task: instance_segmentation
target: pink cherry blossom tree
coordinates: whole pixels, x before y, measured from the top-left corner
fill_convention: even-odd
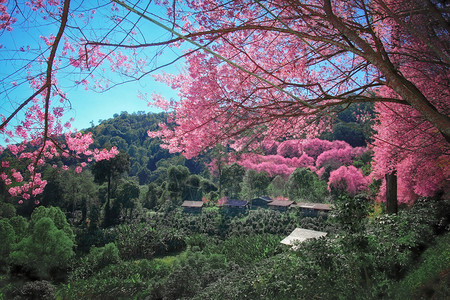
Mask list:
[[[364,177],[364,176],[360,170],[353,166],[345,167],[347,166],[343,166],[331,172],[329,177],[328,186],[330,190],[341,191],[347,191],[350,195],[354,195],[365,190],[368,186],[368,179]]]

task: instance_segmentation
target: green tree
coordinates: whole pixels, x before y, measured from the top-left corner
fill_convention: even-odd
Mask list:
[[[238,197],[241,190],[241,183],[245,174],[245,168],[237,163],[233,163],[233,164],[222,167],[221,179],[222,183],[222,188],[224,195],[234,198]]]
[[[135,201],[139,198],[140,192],[139,185],[132,181],[126,181],[119,185],[119,186],[117,190],[116,200],[114,205],[120,205],[120,208],[125,210],[125,216],[127,216],[127,210],[129,210],[129,214],[131,218],[132,212],[132,211],[135,205]]]
[[[148,185],[148,189],[144,200],[143,206],[148,209],[153,209],[158,205],[158,201],[161,196],[163,192],[163,191],[160,186],[159,186],[155,183],[153,182]]]
[[[129,161],[129,157],[127,153],[120,152],[117,156],[113,158],[108,160],[104,160],[96,162],[92,167],[92,172],[94,175],[94,181],[97,183],[107,183],[107,192],[106,190],[107,197],[104,209],[103,225],[107,227],[113,224],[117,218],[120,213],[120,208],[118,212],[118,206],[114,206],[111,202],[111,189],[112,181],[119,177],[120,175],[129,170],[130,165]]]
[[[29,224],[27,220],[27,219],[22,216],[15,216],[11,218],[10,217],[9,222],[14,230],[16,239],[15,242],[18,242],[25,237],[28,233]]]
[[[73,247],[74,243],[71,237],[65,231],[58,229],[52,219],[48,217],[43,217],[34,223],[31,234],[18,243],[16,250],[12,252],[10,256],[13,263],[22,266],[40,278],[50,278],[53,272],[59,270],[63,270],[68,267],[69,261],[74,255]]]
[[[16,209],[12,204],[3,202],[0,202],[0,218],[10,218],[16,215]]]
[[[266,196],[268,188],[270,181],[268,174],[265,172],[258,172],[252,169],[248,169],[245,174],[245,175],[241,184],[241,192],[240,194],[242,198],[247,199],[251,199],[257,197]]]
[[[291,174],[288,180],[287,187],[288,195],[291,200],[300,200],[314,202],[323,202],[324,198],[327,194],[327,184],[323,181],[319,180],[316,174],[308,169],[304,168],[298,168]]]
[[[101,184],[107,182],[107,203],[111,202],[110,201],[111,193],[111,182],[125,172],[129,170],[129,157],[127,153],[120,152],[117,156],[111,159],[107,160],[102,160],[97,162],[93,164],[92,168],[92,172],[94,176],[94,181]]]
[[[58,230],[62,230],[73,242],[75,237],[72,229],[67,221],[66,217],[59,207],[50,207],[38,206],[33,212],[31,216],[30,227],[34,228],[38,221],[44,218],[50,218]]]
[[[1,240],[0,247],[0,272],[5,272],[7,267],[9,263],[9,256],[12,248],[15,242],[16,238],[14,229],[9,222],[9,220],[4,218],[0,220],[0,242]]]
[[[198,175],[190,175],[186,180],[185,185],[183,189],[182,196],[182,200],[199,201],[200,201],[202,197],[201,182],[201,177]]]
[[[190,174],[188,167],[178,165],[180,166],[170,166],[167,170],[167,175],[168,179],[167,184],[167,189],[170,193],[170,197],[172,202],[180,202],[182,193],[185,187],[186,180],[187,180]]]
[[[271,182],[268,187],[268,194],[273,197],[284,196],[286,195],[286,187],[287,183],[285,179],[279,175],[277,175]]]

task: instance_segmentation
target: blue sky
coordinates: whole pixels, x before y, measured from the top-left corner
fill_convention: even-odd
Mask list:
[[[72,117],[76,120],[72,124],[73,127],[80,130],[91,126],[89,122],[93,121],[94,125],[98,125],[98,120],[105,120],[112,117],[116,113],[126,111],[130,113],[139,111],[152,112],[160,112],[160,110],[147,106],[147,102],[137,97],[139,92],[150,94],[154,92],[158,92],[167,98],[177,98],[175,91],[161,83],[155,81],[149,76],[138,82],[129,83],[118,86],[108,91],[99,93],[91,91],[86,91],[81,87],[71,90],[67,93],[72,105],[72,109],[67,110],[67,117]]]
[[[151,112],[159,112],[159,110],[147,106],[146,102],[138,97],[139,92],[148,94],[159,93],[168,99],[172,98],[177,100],[176,92],[164,84],[157,82],[150,76],[146,76],[142,80],[124,84],[105,92],[85,91],[83,86],[75,86],[73,82],[75,77],[68,74],[60,76],[59,81],[60,85],[67,94],[70,104],[65,104],[66,110],[65,119],[74,118],[75,120],[71,127],[80,130],[91,126],[91,120],[96,126],[99,120],[104,120],[110,118],[116,113],[126,111],[130,113],[140,111]],[[37,53],[40,53],[45,46],[39,36],[47,36],[51,33],[56,35],[59,24],[43,20],[30,11],[28,15],[24,15],[13,27],[13,31],[0,31],[0,43],[2,47],[0,51],[0,113],[8,116],[20,103],[31,95],[32,91],[24,79],[26,71],[22,69],[27,59],[35,58]],[[149,42],[170,38],[170,34],[146,21],[140,21],[136,29],[139,33],[137,37]],[[112,23],[108,23],[108,14],[109,8],[105,7],[95,13],[95,17],[85,28],[86,32],[95,36],[98,32],[89,29],[103,26],[106,31]],[[162,64],[172,59],[181,53],[182,49],[178,49],[176,53],[170,50],[157,59],[158,64]],[[182,65],[182,59],[176,64],[162,70],[168,73],[175,73],[180,72]],[[108,76],[115,81],[120,81],[119,77],[109,72]],[[23,83],[12,89],[12,82]],[[26,50],[29,45],[32,51],[18,51],[22,47]],[[158,7],[153,7],[152,12],[158,13]],[[74,0],[71,7],[76,7],[76,0]],[[89,5],[92,3],[80,2],[84,5]],[[33,75],[37,72],[35,68]]]

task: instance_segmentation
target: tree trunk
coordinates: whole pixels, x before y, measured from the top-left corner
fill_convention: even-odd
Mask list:
[[[396,170],[394,170],[389,175],[389,173],[385,175],[386,183],[386,212],[389,214],[396,214],[398,211],[397,190],[397,177]]]

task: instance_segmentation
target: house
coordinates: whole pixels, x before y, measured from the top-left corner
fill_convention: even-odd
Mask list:
[[[307,240],[321,237],[327,235],[327,233],[318,231],[311,230],[300,228],[296,228],[290,235],[283,239],[283,240],[279,243],[287,245],[292,246],[292,249],[296,250],[296,244],[301,243]]]
[[[317,216],[323,214],[327,215],[329,211],[332,210],[333,206],[329,204],[321,203],[313,203],[302,202],[294,204],[294,206],[298,207],[303,214],[307,216]]]
[[[250,201],[250,205],[251,209],[263,208],[267,208],[269,203],[273,201],[274,200],[269,197],[263,196],[265,197],[261,197],[255,198]]]
[[[220,206],[225,212],[234,214],[239,213],[244,213],[248,207],[249,203],[248,201],[232,199],[230,198],[226,198],[221,204]]]
[[[193,213],[201,213],[204,203],[201,201],[184,201],[182,205],[183,210],[184,212]]]
[[[287,211],[290,206],[294,203],[293,201],[285,200],[274,200],[267,204],[269,208],[281,211]]]

